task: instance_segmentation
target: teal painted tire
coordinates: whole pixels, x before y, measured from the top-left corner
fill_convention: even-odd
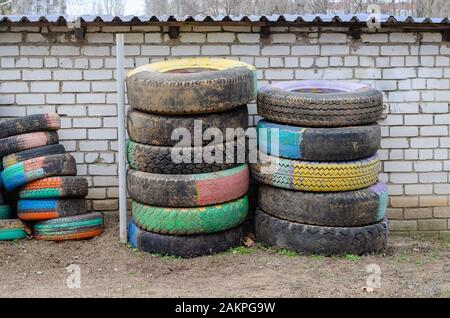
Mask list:
[[[22,239],[26,237],[27,235],[26,228],[25,230],[25,225],[20,220],[16,219],[2,219],[4,220],[0,220],[0,241],[6,241]]]
[[[9,205],[0,205],[0,219],[10,219],[11,217],[11,209]]]
[[[375,154],[380,145],[381,135],[380,128],[377,124],[347,127],[329,128],[312,128],[292,126],[263,120],[258,122],[258,147],[262,152],[279,157],[291,159],[297,159],[313,161],[345,161],[356,160],[369,157]]]

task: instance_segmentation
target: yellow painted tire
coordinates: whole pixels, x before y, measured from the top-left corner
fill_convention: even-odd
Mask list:
[[[345,162],[318,162],[302,161],[279,158],[259,152],[260,161],[255,164],[251,164],[251,171],[255,179],[263,183],[282,188],[305,191],[322,192],[329,192],[355,190],[365,188],[370,186],[377,182],[380,165],[380,161],[376,155],[365,159]]]
[[[161,114],[187,114],[220,112],[236,108],[255,99],[257,90],[256,83],[256,69],[251,65],[233,60],[205,58],[188,58],[160,62],[141,66],[129,72],[126,78],[128,100],[130,105],[134,108],[145,112]]]

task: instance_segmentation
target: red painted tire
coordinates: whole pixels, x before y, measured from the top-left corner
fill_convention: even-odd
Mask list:
[[[42,131],[38,132],[35,132],[18,135],[13,136],[0,139],[0,157],[3,157],[7,155],[25,150],[44,146],[58,143],[59,140],[58,135],[55,131]]]
[[[57,198],[85,198],[88,194],[88,183],[86,178],[79,176],[59,176],[55,177],[45,178],[31,182],[22,187],[19,192],[19,198],[24,199],[34,199]]]
[[[0,123],[0,138],[5,138],[11,136],[39,131],[58,130],[61,126],[61,121],[59,115],[55,113],[44,113],[16,118],[4,121]]]
[[[174,175],[152,174],[134,170],[129,170],[127,176],[127,186],[129,194],[133,200],[149,205],[164,207],[195,207],[213,205],[231,201],[240,197],[246,194],[248,190],[249,178],[249,170],[246,163],[234,168],[211,173],[184,175]]]

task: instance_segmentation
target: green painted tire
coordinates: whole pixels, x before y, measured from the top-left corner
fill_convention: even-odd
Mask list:
[[[9,205],[0,205],[0,219],[10,219],[11,217],[11,209]]]
[[[136,224],[139,227],[144,230],[162,234],[183,235],[187,235],[220,232],[234,227],[245,221],[248,213],[249,204],[247,196],[244,196],[239,199],[222,204],[203,207],[191,208],[168,208],[145,205],[132,200],[132,215]]]
[[[0,220],[0,241],[5,241],[22,239],[26,237],[27,235],[26,231],[25,230],[25,225],[20,220],[16,219],[3,219],[5,220]]]

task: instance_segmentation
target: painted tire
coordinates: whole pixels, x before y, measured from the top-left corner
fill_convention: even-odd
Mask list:
[[[2,177],[5,188],[9,191],[13,190],[29,182],[40,179],[53,176],[76,175],[77,172],[75,160],[70,154],[64,154],[62,155],[53,155],[35,158],[18,163],[7,168],[2,173]]]
[[[242,241],[244,233],[244,226],[242,225],[236,227],[222,232],[207,234],[184,236],[164,235],[156,233],[145,231],[141,229],[131,220],[129,227],[129,242],[132,247],[144,252],[188,258],[214,254],[226,251],[228,249],[242,245]]]
[[[359,255],[375,253],[386,249],[388,233],[388,225],[386,217],[383,221],[370,225],[358,227],[330,227],[302,224],[279,219],[263,212],[259,209],[256,209],[255,216],[255,232],[257,240],[265,245],[292,250],[302,254],[340,255],[351,254]]]
[[[62,217],[79,215],[87,213],[87,201],[84,199],[63,199],[59,200],[55,199],[22,199],[18,201],[17,210],[18,218],[25,221],[31,221],[52,219]]]
[[[185,175],[171,175],[151,174],[135,170],[128,170],[127,177],[127,187],[130,197],[134,200],[145,204],[166,207],[194,207],[218,204],[236,199],[244,195],[248,191],[249,179],[249,172],[247,164],[230,169],[212,173]]]
[[[26,237],[27,235],[26,229],[24,224],[20,220],[16,219],[3,219],[5,220],[0,220],[0,241],[15,240],[22,239]]]
[[[246,162],[247,153],[246,152],[246,137],[244,136],[235,141],[231,141],[224,144],[222,143],[210,146],[198,147],[185,147],[187,148],[176,147],[154,146],[141,144],[128,140],[127,143],[127,159],[131,168],[137,170],[150,173],[167,174],[193,174],[213,172],[230,169]],[[214,154],[209,163],[204,160],[209,154]],[[180,155],[179,161],[173,160],[173,155],[177,156]],[[232,150],[234,151],[228,154]]]
[[[70,240],[75,240],[88,239],[103,233],[104,229],[104,225],[103,216],[99,213],[94,212],[88,214],[66,217],[58,218],[50,220],[38,222],[34,225],[34,238],[37,240],[61,241]]]
[[[331,128],[307,128],[284,125],[263,120],[258,122],[258,146],[260,150],[268,154],[291,159],[299,159],[313,161],[346,161],[366,158],[375,154],[380,146],[381,133],[379,126],[375,124],[362,126]],[[274,153],[278,149],[278,154]]]
[[[258,109],[258,114],[269,120],[282,123],[308,127],[328,127],[353,126],[373,123],[381,118],[383,107],[383,96],[381,92],[362,84],[337,81],[293,81],[280,83],[264,87],[259,90],[257,99]]]
[[[165,61],[141,66],[129,72],[126,79],[128,102],[134,108],[146,112],[161,114],[181,114],[210,113],[226,111],[246,104],[256,98],[256,71],[253,66],[242,62],[232,60],[204,58],[187,58]]]
[[[12,153],[16,153],[21,151],[44,146],[58,143],[59,140],[57,132],[51,131],[41,131],[39,132],[34,132],[25,134],[17,135],[0,139],[0,157],[3,157]]]
[[[1,190],[0,193],[0,205],[3,205],[4,203],[4,201]],[[0,179],[1,181],[1,177]]]
[[[368,188],[353,191],[335,192],[308,192],[289,190],[278,188],[263,184],[259,184],[259,188],[258,203],[261,210],[275,217],[294,222],[321,226],[340,227],[363,226],[379,222],[384,219],[388,202],[388,196],[386,184],[379,182]]]
[[[10,219],[12,215],[10,206],[8,205],[0,205],[0,219]]]
[[[148,231],[162,234],[181,235],[188,235],[219,232],[232,228],[244,222],[247,216],[249,205],[247,195],[236,200],[222,204],[196,208],[171,208],[151,206],[146,205],[133,201],[131,210],[135,223],[142,229]]]
[[[74,176],[59,176],[57,177],[53,177],[45,178],[31,182],[22,187],[19,192],[19,198],[24,199],[34,199],[57,198],[85,198],[88,194],[88,183],[86,178]]]
[[[325,192],[329,192],[355,190],[369,187],[377,182],[378,175],[380,168],[380,161],[376,155],[365,159],[355,161],[343,162],[322,162],[300,161],[278,158],[259,152],[259,157],[261,161],[255,164],[251,164],[251,171],[255,179],[263,183],[277,187],[304,191]],[[269,171],[270,168],[274,168],[274,170]]]
[[[4,138],[16,135],[24,134],[38,131],[57,130],[61,127],[61,121],[59,115],[55,113],[46,113],[44,114],[39,114],[21,117],[4,121],[0,123],[0,138]]]
[[[65,154],[66,152],[64,146],[59,144],[54,144],[52,145],[44,146],[23,151],[11,154],[6,156],[2,159],[4,168],[7,168],[11,166],[20,162],[34,158],[51,155],[60,154]]]
[[[248,128],[248,113],[247,106],[243,106],[226,112],[205,114],[197,114],[192,116],[186,115],[173,115],[167,116],[155,114],[145,113],[132,109],[129,110],[127,116],[127,129],[130,139],[136,142],[143,144],[157,146],[175,146],[179,143],[178,138],[172,141],[172,134],[175,129],[183,128],[183,132],[189,132],[191,139],[190,145],[194,146],[194,136],[200,133],[202,137],[205,131],[209,128],[222,131],[223,141],[233,140],[235,136],[227,137],[226,130],[228,128],[236,129],[242,127],[242,132],[238,136],[244,135],[244,131]],[[210,140],[203,140],[201,144],[205,145],[210,144]],[[183,140],[183,142],[188,142],[188,140]]]

